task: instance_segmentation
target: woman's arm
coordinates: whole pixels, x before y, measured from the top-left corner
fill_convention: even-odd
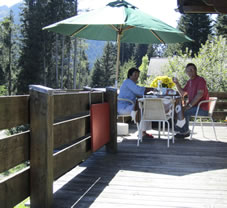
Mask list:
[[[152,88],[146,87],[144,93],[145,94],[146,94],[151,91],[155,91],[153,92],[159,91],[155,88]]]

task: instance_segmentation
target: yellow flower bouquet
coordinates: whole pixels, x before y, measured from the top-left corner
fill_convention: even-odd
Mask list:
[[[175,84],[170,77],[166,76],[159,76],[155,78],[150,85],[150,87],[157,88],[158,86],[158,82],[161,81],[162,87],[168,88],[172,88],[176,85]]]

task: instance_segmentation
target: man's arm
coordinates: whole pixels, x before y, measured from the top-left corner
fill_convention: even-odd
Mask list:
[[[183,97],[188,94],[187,93],[187,92],[183,90],[183,89],[180,84],[177,78],[174,78],[173,81],[176,85],[178,91],[181,96]]]
[[[192,107],[196,105],[203,96],[204,92],[204,90],[198,90],[196,95],[193,99],[189,104],[190,107]]]

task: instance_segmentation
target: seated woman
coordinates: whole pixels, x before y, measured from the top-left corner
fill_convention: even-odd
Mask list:
[[[133,101],[134,104],[130,103],[130,102],[118,100],[118,106],[117,108],[118,114],[130,114],[132,115],[132,119],[134,119],[135,115],[132,114],[135,113],[138,111],[138,104],[136,98],[139,97],[144,97],[142,96],[148,92],[148,91],[155,90],[154,88],[148,88],[140,86],[139,86],[136,84],[138,80],[140,72],[138,69],[133,67],[134,68],[130,68],[127,75],[127,79],[125,80],[120,88],[120,92],[118,96],[120,98],[128,99],[132,101]],[[146,131],[144,131],[143,134],[143,136],[149,136],[154,137],[151,135],[146,133]],[[136,116],[136,120],[133,121],[138,122],[138,116]]]

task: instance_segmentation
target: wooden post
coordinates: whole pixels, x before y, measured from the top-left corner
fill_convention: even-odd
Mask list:
[[[30,117],[31,133],[30,156],[30,192],[31,208],[48,208],[52,207],[53,203],[53,118],[54,106],[53,89],[38,85],[29,85],[30,99]]]
[[[106,150],[107,152],[116,153],[117,151],[117,89],[115,88],[106,88],[105,101],[107,101],[109,103],[110,109],[110,141],[106,146]]]

